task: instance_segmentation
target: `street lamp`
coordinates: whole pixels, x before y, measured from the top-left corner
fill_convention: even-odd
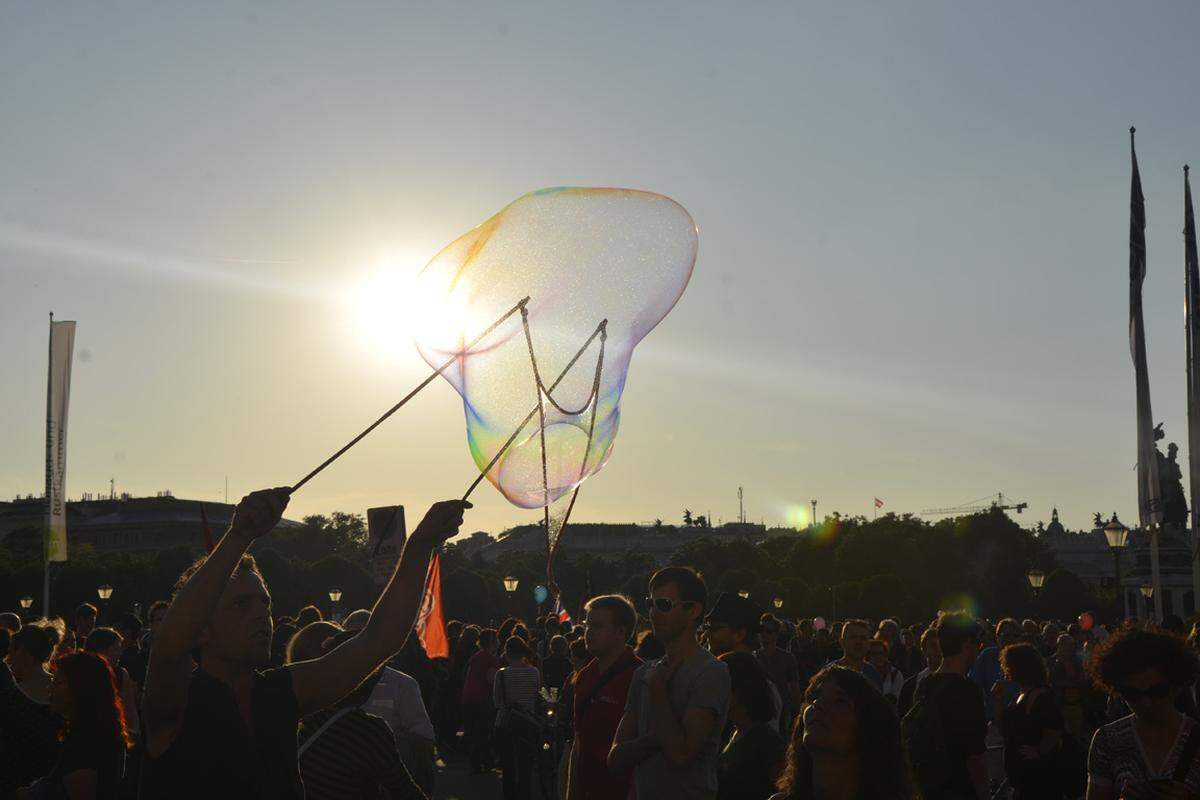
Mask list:
[[[782,597],[775,597],[773,601],[774,606],[777,610],[781,610],[784,604],[784,601]]]
[[[1034,568],[1028,571],[1027,576],[1029,582],[1036,596],[1044,584],[1046,576],[1042,570]]]
[[[105,584],[97,588],[97,592],[98,598],[102,601],[107,601],[111,596],[113,592],[113,586]]]
[[[19,602],[22,609],[28,611],[26,610],[30,609],[33,603],[33,598],[27,595],[22,597]]]
[[[1154,587],[1150,584],[1142,584],[1140,587],[1140,591],[1143,597],[1148,601],[1153,598]]]
[[[1120,552],[1127,544],[1129,529],[1119,522],[1114,514],[1113,518],[1103,529],[1105,537],[1114,557],[1114,570],[1115,582],[1119,593],[1120,589]]]
[[[750,592],[746,590],[738,590],[738,596],[744,599],[749,598]]]
[[[514,597],[519,585],[519,580],[516,576],[508,575],[503,580],[503,584],[506,592],[507,602],[506,601],[508,615],[512,616],[514,612]]]
[[[337,610],[338,604],[342,596],[342,591],[338,588],[333,588],[328,591],[328,596],[331,601],[331,615],[337,622]]]

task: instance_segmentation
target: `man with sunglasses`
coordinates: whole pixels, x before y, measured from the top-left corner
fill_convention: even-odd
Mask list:
[[[637,796],[645,798],[715,798],[717,791],[717,764],[721,736],[730,702],[730,679],[727,667],[697,643],[696,634],[705,609],[707,594],[703,580],[695,571],[685,567],[668,567],[658,571],[650,580],[648,601],[653,632],[666,648],[666,656],[643,665],[633,675],[625,710],[608,757],[609,770],[618,773],[633,769]]]

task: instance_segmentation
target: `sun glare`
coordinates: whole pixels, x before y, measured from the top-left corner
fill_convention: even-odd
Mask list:
[[[424,264],[419,257],[399,257],[380,261],[371,268],[364,271],[345,296],[345,311],[350,330],[357,348],[373,357],[392,363],[413,358],[414,315],[417,305],[414,298],[415,279]]]

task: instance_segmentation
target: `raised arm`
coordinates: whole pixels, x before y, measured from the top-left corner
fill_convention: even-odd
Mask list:
[[[422,601],[426,575],[433,550],[458,532],[463,520],[463,512],[472,505],[466,501],[453,500],[435,503],[407,541],[393,576],[373,609],[368,623],[361,633],[320,658],[290,665],[293,686],[302,716],[323,708],[341,699],[384,662],[401,649],[412,628]]]
[[[290,488],[277,488],[257,491],[243,498],[237,506],[229,528],[212,552],[175,595],[156,633],[147,670],[143,707],[147,746],[152,756],[161,755],[175,738],[184,711],[192,666],[191,654],[212,617],[240,559],[254,539],[267,533],[277,525],[288,502]]]

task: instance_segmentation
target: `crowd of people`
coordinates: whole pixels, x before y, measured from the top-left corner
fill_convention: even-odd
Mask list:
[[[394,574],[374,607],[329,620],[311,606],[290,617],[273,615],[270,592],[247,548],[276,525],[287,503],[287,489],[257,491],[239,503],[231,526],[213,551],[182,574],[172,598],[150,604],[145,621],[129,613],[99,627],[94,606],[80,605],[70,623],[0,613],[0,798],[423,798],[435,795],[437,763],[461,758],[474,773],[501,772],[497,794],[507,800],[625,800],[629,798],[719,798],[723,800],[888,800],[1007,797],[1022,800],[1200,797],[1200,728],[1197,724],[1198,630],[1185,637],[1182,623],[1099,625],[1004,618],[988,624],[963,611],[945,611],[927,625],[865,620],[779,619],[737,593],[710,598],[701,574],[683,565],[663,568],[649,578],[643,616],[631,599],[614,593],[590,598],[576,625],[563,614],[496,624],[447,623],[450,657],[430,659],[412,632],[419,610],[432,551],[459,530],[467,502],[436,503],[408,540]]]

